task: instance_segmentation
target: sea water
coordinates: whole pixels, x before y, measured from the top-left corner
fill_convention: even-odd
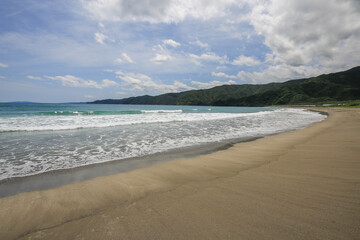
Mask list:
[[[168,152],[174,150],[180,151],[188,147],[199,147],[229,141],[240,141],[241,139],[261,137],[286,131],[302,128],[327,118],[318,112],[296,109],[229,107],[126,105],[65,104],[0,103],[0,180],[21,177],[59,170],[112,161],[120,161],[147,156],[151,154]]]

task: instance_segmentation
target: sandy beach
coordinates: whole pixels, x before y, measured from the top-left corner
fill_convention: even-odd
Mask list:
[[[160,163],[153,166],[115,175],[101,177],[48,190],[28,192],[0,199],[0,239],[359,239],[360,233],[360,109],[325,109],[331,114],[326,120],[304,129],[267,137],[254,141],[237,144],[231,148],[206,155]]]

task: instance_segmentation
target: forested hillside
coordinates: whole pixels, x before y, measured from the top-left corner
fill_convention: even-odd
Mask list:
[[[291,80],[283,83],[272,83],[260,85],[252,85],[248,84],[240,85],[225,85],[203,90],[195,90],[178,93],[169,93],[156,96],[144,96],[121,99],[114,99],[98,100],[90,103],[103,104],[141,104],[164,105],[201,105],[224,106],[258,106],[281,105],[310,104],[338,101],[356,100],[360,99],[360,67],[356,67],[346,71],[322,75],[306,79]]]

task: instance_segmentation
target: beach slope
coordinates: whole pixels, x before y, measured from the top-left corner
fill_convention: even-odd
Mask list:
[[[229,149],[198,157],[165,162],[150,167],[116,175],[102,177],[49,190],[24,193],[0,199],[0,239],[359,239],[360,233],[360,110],[329,109],[330,116],[324,121],[304,129],[263,138],[255,141],[237,144]]]

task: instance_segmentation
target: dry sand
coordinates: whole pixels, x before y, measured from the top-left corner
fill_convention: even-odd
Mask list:
[[[111,176],[102,177],[49,190],[24,193],[0,199],[0,239],[250,239],[360,239],[360,110],[333,109],[328,119],[304,129],[268,137],[251,142],[237,144],[230,149],[190,159],[183,159],[162,163],[146,168]]]

